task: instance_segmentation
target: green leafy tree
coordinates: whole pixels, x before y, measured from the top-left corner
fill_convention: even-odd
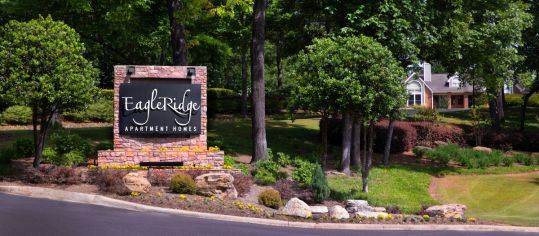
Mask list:
[[[350,174],[350,154],[352,138],[352,120],[354,116],[360,120],[364,128],[363,134],[366,140],[362,157],[363,189],[367,192],[368,175],[372,162],[372,158],[374,134],[374,124],[381,118],[386,117],[404,104],[406,92],[401,82],[405,75],[404,71],[388,49],[370,37],[360,36],[358,37],[338,37],[315,39],[313,45],[307,47],[306,51],[298,55],[297,63],[295,72],[298,77],[298,87],[292,95],[296,104],[305,108],[326,113],[339,112],[343,117],[343,138],[341,164],[341,170],[345,173]]]
[[[25,22],[11,21],[4,26],[0,32],[0,65],[0,87],[2,99],[12,101],[17,104],[28,106],[32,108],[32,118],[35,152],[34,167],[39,167],[43,150],[53,114],[58,110],[63,109],[82,106],[91,100],[94,95],[98,71],[83,56],[85,48],[76,32],[64,23],[55,21],[50,16],[46,18],[40,17],[38,19]]]

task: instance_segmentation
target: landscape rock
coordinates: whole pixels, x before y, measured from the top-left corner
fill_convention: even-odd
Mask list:
[[[386,212],[386,208],[382,207],[373,207],[374,212]]]
[[[312,216],[312,212],[310,207],[304,202],[297,198],[291,198],[287,203],[284,208],[280,211],[280,214],[290,216],[295,216],[305,218],[311,218]]]
[[[473,147],[472,149],[478,151],[488,152],[488,153],[492,152],[492,149],[487,147],[479,146],[475,146],[477,147]]]
[[[466,209],[466,206],[462,204],[447,204],[445,205],[440,205],[432,206],[426,209],[425,213],[432,217],[437,216],[441,216],[441,217],[458,215],[463,216]]]
[[[372,212],[376,210],[373,207],[369,206],[367,201],[365,200],[347,200],[346,203],[346,210],[351,213],[358,212]]]
[[[443,141],[436,141],[433,143],[437,146],[443,146],[449,144],[447,142]]]
[[[138,173],[132,172],[127,174],[122,178],[123,185],[129,190],[127,191],[131,192],[148,193],[151,189],[151,185],[149,181],[142,175]]]
[[[354,217],[372,218],[377,218],[381,217],[385,218],[389,215],[387,213],[383,212],[355,212],[354,215]]]
[[[312,214],[327,214],[328,212],[328,207],[326,206],[310,206],[310,207]]]
[[[348,176],[345,173],[337,171],[331,170],[333,171],[327,171],[325,172],[326,176]]]
[[[198,194],[205,196],[213,196],[217,197],[221,199],[226,198],[237,198],[238,194],[233,184],[235,178],[231,174],[225,173],[210,173],[204,174],[196,177],[195,182]]]
[[[329,209],[330,218],[333,219],[346,219],[350,218],[350,216],[347,210],[337,204]]]

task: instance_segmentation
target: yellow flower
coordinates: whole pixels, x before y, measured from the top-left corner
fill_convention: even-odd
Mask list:
[[[477,221],[476,220],[474,217],[470,217],[469,219],[468,217],[468,221],[473,222]]]
[[[129,194],[133,197],[137,197],[141,195],[139,192],[132,192]]]
[[[181,200],[185,200],[186,199],[185,195],[181,194],[180,193],[179,197]]]

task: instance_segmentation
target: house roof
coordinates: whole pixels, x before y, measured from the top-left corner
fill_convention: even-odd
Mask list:
[[[423,81],[431,90],[434,93],[456,93],[473,92],[473,88],[472,86],[467,84],[463,84],[462,83],[460,87],[450,87],[449,84],[449,79],[448,74],[432,74],[431,77],[431,81]]]

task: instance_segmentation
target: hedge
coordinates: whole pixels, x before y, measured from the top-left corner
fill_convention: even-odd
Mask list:
[[[2,112],[1,116],[1,120],[6,123],[10,124],[14,124],[21,125],[30,124],[32,121],[32,112],[31,108],[24,106],[11,106],[6,109],[6,110]]]
[[[524,96],[521,94],[506,94],[505,97],[505,99],[507,106],[522,106],[523,102],[522,97]],[[539,107],[539,94],[534,94],[529,98],[528,102],[528,106],[531,107]]]
[[[242,98],[240,94],[232,90],[223,88],[208,88],[207,92],[208,102],[208,114],[211,118],[217,114],[239,114],[241,111],[242,102]],[[267,114],[274,114],[279,113],[287,107],[287,99],[284,97],[266,97],[265,108]],[[249,97],[248,102],[248,109],[250,110],[251,99]]]

